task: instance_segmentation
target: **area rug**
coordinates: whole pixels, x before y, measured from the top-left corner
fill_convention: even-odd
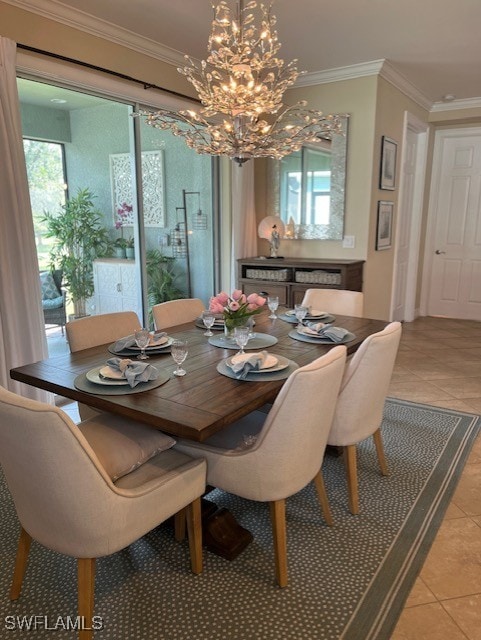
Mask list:
[[[390,399],[386,403],[382,434],[391,475],[383,478],[378,470],[374,445],[369,441],[359,446],[360,515],[349,514],[343,465],[340,457],[326,456],[324,475],[335,522],[334,528],[324,525],[313,486],[287,500],[289,586],[281,590],[275,585],[273,551],[268,508],[215,490],[209,497],[221,507],[227,507],[254,536],[254,542],[232,562],[204,551],[204,572],[197,577],[190,573],[187,543],[175,543],[171,529],[164,524],[124,551],[98,561],[95,612],[100,621],[94,638],[106,640],[388,640],[440,524],[480,426],[478,416]],[[0,489],[0,638],[75,639],[76,631],[65,629],[76,617],[76,562],[33,544],[21,597],[13,604],[8,598],[19,525],[2,477]],[[297,437],[293,424],[292,437]]]

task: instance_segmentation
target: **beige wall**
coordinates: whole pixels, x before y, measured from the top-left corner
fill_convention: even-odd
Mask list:
[[[364,285],[366,299],[365,310],[368,316],[389,320],[394,262],[394,250],[376,252],[375,247],[377,200],[393,200],[395,204],[395,225],[399,191],[380,191],[378,187],[381,141],[383,134],[398,141],[397,186],[401,164],[404,111],[409,111],[423,121],[429,120],[433,132],[437,128],[479,125],[481,121],[481,109],[461,110],[429,114],[383,78],[371,76],[295,89],[288,92],[287,101],[290,105],[299,100],[307,100],[310,107],[329,113],[350,113],[347,165],[345,235],[355,236],[355,249],[343,249],[341,241],[284,241],[280,253],[289,257],[366,259]],[[173,66],[148,55],[139,53],[0,1],[0,34],[19,43],[99,66],[193,97],[192,88]],[[266,161],[256,160],[256,204],[258,221],[271,212],[266,208]],[[431,133],[426,182],[424,224],[427,212],[430,177],[430,164],[434,135]],[[258,253],[264,253],[268,250],[265,241],[258,240]],[[223,235],[224,241],[229,231],[224,230]],[[421,262],[424,249],[421,245]]]
[[[366,258],[368,240],[367,223],[370,207],[376,96],[377,79],[374,76],[290,90],[286,97],[286,103],[293,104],[300,100],[307,100],[309,108],[321,110],[325,113],[346,113],[350,116],[347,150],[345,235],[355,235],[355,249],[342,249],[342,241],[295,240],[282,242],[281,254],[290,257],[361,259]],[[266,177],[267,161],[256,160],[256,211],[259,222],[264,216],[279,212],[269,211],[266,205]],[[259,253],[265,253],[269,250],[266,241],[258,240]]]
[[[375,251],[377,204],[379,200],[392,200],[395,204],[395,214],[399,190],[392,191],[378,190],[382,135],[388,136],[398,142],[396,186],[399,185],[404,119],[404,112],[408,111],[424,122],[429,114],[388,82],[377,76],[361,78],[293,90],[289,92],[288,99],[289,103],[305,98],[311,108],[321,109],[324,113],[341,112],[350,114],[346,192],[346,203],[344,235],[355,235],[355,249],[343,249],[341,241],[283,241],[281,254],[291,257],[365,259],[364,274],[365,312],[370,317],[388,320],[390,316],[394,262],[394,250]],[[259,222],[266,214],[266,163],[257,161],[259,167],[256,174],[256,206]],[[267,251],[266,242],[259,240],[259,254]]]
[[[195,93],[184,77],[179,74],[174,66],[114,43],[105,40],[10,5],[0,1],[0,35],[11,39],[18,43],[43,50],[107,69],[193,97]]]
[[[394,201],[393,243],[395,236],[398,219],[398,207],[400,176],[401,174],[403,133],[405,112],[407,111],[423,122],[427,122],[428,112],[406,96],[390,83],[379,76],[377,94],[374,145],[372,192],[369,221],[369,238],[367,256],[364,273],[365,311],[368,316],[383,319],[390,319],[390,311],[392,292],[395,254],[394,245],[390,250],[379,251],[375,250],[378,200]],[[379,189],[379,170],[381,158],[382,136],[387,136],[397,142],[396,190],[392,191]]]

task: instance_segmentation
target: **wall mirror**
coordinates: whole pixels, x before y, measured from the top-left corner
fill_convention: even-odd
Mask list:
[[[346,167],[349,115],[342,118],[342,134],[334,134],[329,138],[320,138],[318,142],[305,145],[298,151],[286,156],[281,160],[268,160],[267,193],[268,215],[279,215],[284,222],[286,230],[284,239],[318,239],[341,240],[343,236],[345,200]]]

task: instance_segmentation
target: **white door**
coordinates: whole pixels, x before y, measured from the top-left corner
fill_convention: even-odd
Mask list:
[[[391,319],[401,321],[413,321],[416,315],[415,306],[423,201],[425,168],[426,166],[428,125],[406,111],[405,116],[401,175],[396,230],[394,283],[391,307]]]
[[[427,264],[430,274],[427,296],[427,315],[455,318],[481,320],[481,128],[439,131],[436,135],[434,151],[432,184],[427,243]]]

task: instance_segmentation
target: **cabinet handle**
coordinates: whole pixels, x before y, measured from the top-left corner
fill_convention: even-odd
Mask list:
[[[122,289],[121,284],[122,283],[117,283],[117,291],[120,292],[121,292]]]

